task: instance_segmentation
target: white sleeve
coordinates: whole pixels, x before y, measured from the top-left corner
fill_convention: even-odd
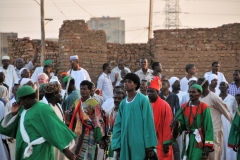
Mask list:
[[[222,77],[222,81],[226,81],[225,77],[223,73],[221,73]]]
[[[86,80],[87,80],[91,82],[91,79],[87,71],[86,71],[85,75],[86,73]]]
[[[16,72],[14,67],[12,65],[12,70],[13,80],[13,84],[10,84],[13,86],[15,81],[17,81],[19,79]],[[10,86],[9,85],[9,87],[10,87]]]
[[[115,75],[114,71],[111,71],[110,76],[110,78],[112,82],[113,83],[115,79]]]
[[[97,83],[97,89],[98,89],[102,90],[103,88],[104,78],[101,76],[100,76]]]
[[[34,67],[34,66],[32,62],[33,61],[29,61],[25,66],[25,68],[30,69],[28,70],[32,70]]]
[[[238,107],[238,105],[236,99],[234,97],[233,101],[234,99],[233,105],[231,109],[232,114],[235,115],[236,111],[236,110]]]

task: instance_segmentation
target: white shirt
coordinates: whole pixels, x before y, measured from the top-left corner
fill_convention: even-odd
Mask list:
[[[108,75],[104,73],[102,73],[98,79],[97,86],[98,89],[102,90],[102,95],[104,99],[105,102],[108,99],[113,97],[113,89],[112,82],[110,78],[110,75]]]
[[[101,106],[102,106],[102,105],[104,101],[103,97],[98,95],[95,93],[94,92],[93,98],[94,98],[98,101]]]
[[[115,80],[115,74],[118,74],[118,78],[116,84],[117,87],[122,79],[121,75],[121,71],[118,66],[113,69],[112,70],[110,76],[113,83]],[[127,72],[127,73],[131,73],[130,69],[126,67],[124,67],[124,70],[128,71]]]
[[[181,106],[183,103],[182,104],[183,96],[187,94],[186,92],[179,91],[179,93],[177,95],[179,99],[179,105]]]
[[[182,105],[183,104],[189,101],[190,97],[189,93],[185,92],[185,95],[183,95],[181,103],[181,107]]]
[[[80,68],[82,69],[76,71],[72,70],[71,75],[74,79],[75,81],[75,85],[76,89],[80,90],[80,83],[84,80],[86,80],[91,81],[90,77],[87,71],[83,68]],[[69,69],[68,74],[70,74],[70,70]]]
[[[224,77],[223,73],[219,72],[217,72],[218,79],[218,83],[216,88],[218,89],[220,84],[222,81],[226,81],[225,76]],[[206,72],[204,75],[204,77],[208,77],[209,75],[213,74],[211,70],[210,72]]]
[[[180,90],[183,92],[188,92],[189,86],[188,84],[189,80],[185,77],[181,79],[180,82]]]
[[[31,77],[33,83],[37,82],[38,81],[38,77],[37,76],[41,73],[43,73],[43,67],[41,66],[42,67],[37,67]],[[54,76],[54,73],[52,72],[51,71],[50,76]]]
[[[23,68],[27,68],[28,70],[32,70],[34,67],[33,63],[31,62],[33,61],[29,61]],[[16,75],[17,73],[18,78],[21,78],[20,70],[15,67]]]
[[[9,87],[10,92],[14,84],[14,82],[18,80],[18,77],[15,71],[15,69],[13,65],[9,65],[7,70],[5,70],[1,65],[0,70],[4,70],[3,71],[5,75],[5,79],[4,83],[6,83]]]
[[[147,77],[152,77],[153,70],[149,69],[147,71],[145,75],[142,70],[142,69],[139,70],[134,73],[139,76],[140,80],[140,82],[143,80],[148,80],[149,78]]]

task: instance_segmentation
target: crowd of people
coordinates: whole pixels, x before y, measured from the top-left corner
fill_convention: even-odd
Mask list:
[[[134,73],[126,67],[124,59],[119,59],[116,67],[112,69],[110,63],[103,63],[102,68],[103,72],[99,77],[96,85],[92,82],[87,70],[81,67],[78,55],[70,56],[71,69],[56,76],[53,72],[52,60],[47,59],[43,66],[35,68],[34,64],[38,55],[37,49],[32,60],[27,63],[21,58],[16,59],[15,66],[10,64],[10,56],[2,56],[2,65],[0,69],[0,160],[67,160],[158,160],[199,160],[203,159],[216,160],[233,160],[240,159],[240,70],[233,70],[233,82],[229,84],[226,80],[223,73],[219,72],[221,65],[217,62],[213,62],[210,71],[199,77],[195,77],[196,68],[194,64],[187,64],[185,68],[187,75],[181,79],[175,76],[169,77],[162,75],[162,65],[158,62],[153,62],[150,70],[147,58],[140,58],[140,69]]]

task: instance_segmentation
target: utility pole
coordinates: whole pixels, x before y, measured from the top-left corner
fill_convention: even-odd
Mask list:
[[[153,11],[153,0],[150,0],[149,13],[149,20],[148,33],[148,39],[152,38],[152,33],[153,33],[152,29],[152,25]]]
[[[45,26],[44,21],[45,23],[44,8],[44,0],[41,0],[41,10],[40,8],[41,14],[41,66],[45,65],[44,64],[45,49]]]

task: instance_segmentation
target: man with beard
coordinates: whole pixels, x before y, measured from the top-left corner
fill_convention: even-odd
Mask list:
[[[154,76],[153,79],[148,80],[148,86],[147,93],[149,100],[150,100],[154,116],[154,121],[158,143],[157,147],[156,147],[158,158],[162,160],[172,160],[172,142],[171,129],[170,125],[173,118],[172,112],[171,108],[167,102],[161,99],[158,95],[159,92],[162,86],[160,78],[158,76]]]
[[[232,150],[233,149],[228,147],[228,137],[230,132],[231,124],[223,115],[221,116],[223,127],[224,145],[223,151],[222,154],[222,159],[225,160],[233,160],[237,159],[237,154]],[[234,96],[231,95],[227,93],[228,87],[228,83],[226,81],[222,81],[224,82],[221,82],[219,88],[221,92],[220,92],[219,96],[226,104],[228,108],[232,114],[233,115],[235,115],[236,110],[238,106],[237,102]]]
[[[143,95],[147,96],[147,80],[142,80],[140,84],[140,91]]]
[[[93,88],[93,83],[87,80],[85,80],[81,82],[80,87],[81,99],[79,99],[78,103],[74,103],[74,112],[70,123],[69,128],[75,132],[77,136],[75,147],[73,149],[74,153],[77,157],[77,159],[82,159],[95,160],[98,154],[97,147],[97,145],[105,134],[105,125],[102,113],[101,107],[97,100],[91,97],[91,93]]]
[[[213,74],[212,74],[207,77],[209,85],[209,90],[218,95],[219,95],[220,91],[219,88],[216,88],[218,84],[218,79],[217,75]]]
[[[62,101],[61,92],[61,87],[59,83],[57,82],[50,82],[44,86],[45,97],[47,100],[50,107],[51,105],[51,107],[58,117],[63,123],[64,120],[64,115],[60,105]],[[56,148],[54,146],[54,159],[57,160],[68,160],[68,158],[61,152]]]
[[[75,81],[75,85],[76,89],[80,90],[80,85],[83,80],[86,80],[91,81],[90,77],[88,73],[84,68],[80,67],[79,57],[76,55],[72,56],[70,56],[70,63],[72,70],[71,75],[70,74],[70,70],[67,72],[69,75],[73,77]]]
[[[140,79],[136,74],[132,73],[128,73],[124,78],[124,85],[127,92],[127,97],[120,103],[116,120],[115,121],[113,129],[112,143],[112,150],[117,152],[116,155],[116,159],[127,160],[137,160],[154,157],[154,152],[153,150],[157,143],[156,133],[154,125],[152,109],[150,104],[148,98],[140,93],[136,92],[140,86]]]
[[[233,78],[234,82],[232,82],[229,86],[228,93],[232,95],[233,96],[237,95],[235,94],[239,92],[240,92],[240,70],[235,70],[233,73]]]
[[[114,86],[118,86],[120,82],[124,77],[127,73],[131,73],[130,69],[126,67],[125,66],[125,60],[123,59],[119,59],[118,62],[118,66],[113,69],[112,68],[111,75],[110,75],[113,85]]]
[[[188,91],[188,83],[189,79],[194,77],[195,73],[195,71],[196,69],[194,64],[187,64],[185,69],[187,73],[187,77],[186,75],[185,77],[181,79],[180,83],[181,89],[181,91],[185,92]]]
[[[34,83],[38,81],[38,75],[42,73],[45,73],[47,75],[49,80],[50,80],[53,75],[54,77],[54,73],[52,71],[53,67],[52,66],[52,61],[49,59],[44,62],[44,66],[38,67],[37,67],[31,77],[31,78]]]
[[[203,89],[200,99],[200,101],[207,104],[210,109],[212,120],[214,132],[214,152],[211,152],[209,155],[209,159],[212,160],[220,160],[222,156],[223,146],[223,131],[222,124],[221,115],[224,115],[227,120],[231,123],[233,118],[233,117],[229,110],[227,106],[223,101],[224,100],[220,99],[218,95],[208,90],[209,86],[209,85],[208,81],[204,78],[199,78],[197,82],[197,84],[202,85],[202,89]]]
[[[18,80],[18,77],[13,66],[14,65],[10,65],[10,57],[8,56],[2,56],[2,65],[4,65],[0,67],[0,71],[1,69],[5,76],[4,84],[5,82],[9,88],[7,89],[10,91],[11,91],[15,81]]]
[[[153,76],[157,76],[161,78],[162,77],[161,73],[163,69],[162,70],[162,66],[161,63],[157,62],[153,62],[152,64],[152,68],[153,72],[152,74]]]
[[[190,87],[189,91],[190,99],[191,101],[182,105],[182,108],[178,111],[176,115],[176,119],[174,120],[172,125],[173,127],[173,138],[175,139],[184,131],[185,131],[184,140],[184,147],[182,153],[182,159],[187,160],[185,159],[192,160],[197,160],[208,159],[208,156],[209,152],[213,152],[214,150],[213,141],[214,137],[212,120],[211,116],[210,111],[207,104],[200,102],[200,97],[203,90],[201,86],[197,84],[195,84]],[[221,159],[217,159],[215,160],[219,160]]]
[[[109,63],[104,63],[102,67],[103,71],[103,72],[98,79],[97,85],[97,89],[100,89],[102,91],[102,95],[104,99],[105,102],[108,99],[113,97],[113,87],[112,82],[110,77],[111,71],[111,67]]]
[[[114,153],[111,148],[111,143],[112,139],[110,138],[112,138],[113,128],[118,112],[119,106],[122,101],[126,96],[126,94],[122,91],[116,91],[114,94],[113,100],[114,98],[114,104],[115,106],[110,112],[108,116],[107,114],[108,124],[106,127],[108,128],[108,132],[107,137],[108,135],[110,139],[109,143],[110,145],[108,149],[108,156],[109,160],[113,160],[114,159],[116,155],[114,157]]]
[[[173,116],[175,116],[175,115],[180,108],[179,100],[177,95],[171,92],[170,93],[169,87],[170,89],[170,84],[168,80],[163,80],[162,83],[162,88],[160,93],[159,94],[160,98],[166,101],[170,106],[172,110]],[[177,141],[173,143],[173,148],[174,160],[180,160],[180,154],[178,142]]]
[[[15,71],[19,79],[20,78],[31,78],[29,77],[22,77],[21,74],[21,69],[25,68],[29,70],[32,70],[34,67],[34,63],[36,62],[38,55],[38,48],[36,48],[32,59],[33,60],[29,61],[26,65],[24,60],[25,59],[21,58],[16,59],[16,64]]]
[[[148,60],[145,58],[141,58],[140,61],[140,65],[141,69],[134,73],[139,76],[140,80],[140,81],[144,79],[146,80],[151,78],[152,76],[152,72],[154,72],[150,69],[148,67],[149,63],[148,65]]]

